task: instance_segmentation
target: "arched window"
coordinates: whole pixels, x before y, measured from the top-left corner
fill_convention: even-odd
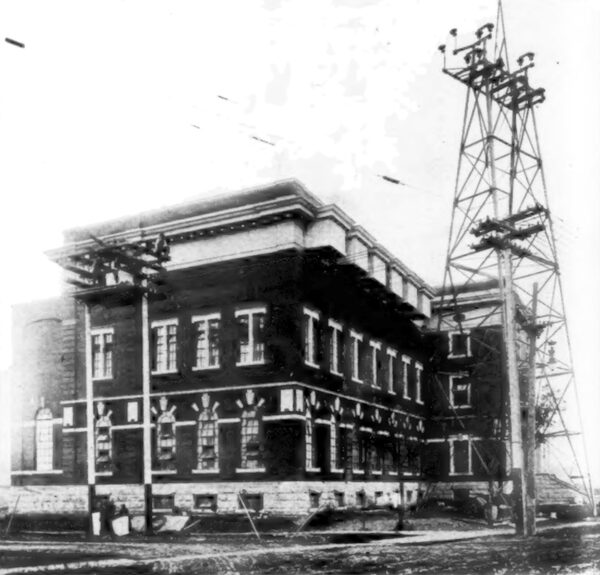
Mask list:
[[[218,471],[218,434],[217,417],[213,410],[205,409],[200,415],[198,419],[198,470],[205,470]]]
[[[243,410],[241,417],[241,467],[245,469],[257,469],[262,467],[260,452],[260,422],[257,413],[257,408],[253,406]]]
[[[42,408],[37,412],[35,421],[36,441],[35,445],[36,467],[36,471],[48,471],[53,469],[53,417],[50,408]]]
[[[164,412],[157,418],[157,458],[162,469],[170,469],[174,468],[174,463],[176,447],[175,422],[175,418],[171,412]]]
[[[102,413],[98,418],[96,422],[95,431],[96,468],[97,471],[108,471],[111,469],[112,459],[112,425],[110,417],[110,413],[106,414]]]

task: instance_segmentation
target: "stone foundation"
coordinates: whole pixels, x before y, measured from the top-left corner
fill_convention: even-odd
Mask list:
[[[173,505],[186,513],[214,512],[210,510],[195,507],[194,495],[216,495],[216,513],[244,513],[237,495],[244,489],[248,495],[262,495],[262,511],[267,514],[288,515],[303,515],[321,506],[330,505],[334,507],[359,507],[374,503],[378,491],[387,496],[399,488],[398,482],[330,481],[288,481],[284,482],[262,481],[243,482],[163,483],[153,485],[153,496],[173,496]],[[8,499],[9,510],[13,509],[18,497],[17,514],[41,513],[56,514],[69,514],[88,513],[88,488],[84,485],[59,486],[11,487]],[[142,514],[144,510],[144,487],[138,484],[96,485],[96,495],[109,495],[118,507],[124,503],[132,514]],[[425,484],[414,482],[404,482],[404,501],[410,504],[417,501],[418,491],[425,491]]]

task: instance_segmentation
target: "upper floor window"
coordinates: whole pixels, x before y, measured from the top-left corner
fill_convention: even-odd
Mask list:
[[[198,370],[203,369],[218,368],[220,365],[220,342],[219,337],[221,317],[220,312],[206,315],[193,316],[192,321],[196,330],[196,359],[194,369]]]
[[[153,321],[151,325],[153,338],[153,367],[152,371],[155,373],[164,373],[175,372],[177,368],[177,335],[178,319],[167,319],[169,320]]]
[[[449,376],[449,398],[451,407],[456,409],[467,408],[471,406],[471,387],[470,383],[465,381],[465,377],[461,375]]]
[[[422,394],[422,384],[423,386],[422,378],[423,366],[420,362],[415,362],[415,382],[416,396],[415,398],[417,403],[423,403]]]
[[[380,366],[379,359],[379,355],[381,348],[381,343],[376,341],[371,340],[369,343],[370,347],[370,373],[371,385],[375,387],[380,387],[379,376]]]
[[[449,358],[471,357],[471,348],[470,331],[468,330],[449,332],[448,336],[449,338]]]
[[[403,397],[406,399],[410,399],[409,380],[409,366],[411,362],[411,357],[404,355],[402,355],[402,377]]]
[[[237,365],[243,365],[264,363],[265,359],[265,348],[264,333],[266,310],[265,306],[260,308],[240,309],[235,311],[235,317],[238,325],[239,333],[237,356]]]
[[[318,326],[320,317],[318,312],[312,310],[305,307],[303,311],[304,313],[304,355],[305,363],[313,367],[318,367],[317,359],[318,337]]]
[[[105,471],[110,470],[112,459],[112,434],[111,411],[105,412],[105,405],[102,401],[97,404],[98,416],[95,425],[95,441],[96,471]]]
[[[114,332],[113,328],[104,328],[102,329],[95,329],[91,331],[92,353],[92,379],[109,379],[113,377],[113,336]]]
[[[48,471],[53,469],[53,419],[51,410],[47,408],[41,408],[36,415],[35,422],[35,436],[36,440],[35,444],[36,452],[35,450],[36,471]]]
[[[392,394],[396,394],[396,380],[397,376],[396,369],[397,352],[391,348],[387,348],[387,359],[388,363],[387,376],[387,382],[388,392]]]
[[[343,342],[342,338],[343,332],[342,324],[330,319],[328,323],[330,330],[330,372],[336,375],[342,375],[343,361]]]
[[[361,344],[363,340],[363,336],[353,330],[350,331],[351,347],[351,361],[352,379],[358,383],[362,383],[361,374],[362,369],[361,352]]]

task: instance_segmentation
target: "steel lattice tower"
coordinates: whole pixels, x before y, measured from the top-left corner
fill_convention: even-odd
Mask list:
[[[564,409],[566,405],[579,410],[552,219],[549,208],[534,108],[545,101],[544,89],[532,87],[528,73],[534,65],[534,54],[529,52],[517,59],[518,67],[512,72],[509,67],[501,4],[496,21],[476,30],[472,43],[456,47],[457,29],[450,30],[453,46],[439,46],[444,58],[443,71],[467,88],[450,232],[438,326],[439,330],[462,329],[461,316],[453,306],[468,287],[495,280],[499,292],[505,347],[503,352],[511,398],[509,425],[504,427],[504,439],[509,439],[511,464],[517,480],[523,480],[522,428],[526,418],[528,377],[533,381],[533,363],[529,346],[535,346],[535,413],[545,415],[545,423],[537,426],[537,439],[560,438],[568,444],[577,472],[591,497],[591,485],[587,484],[578,457],[586,452],[578,446]],[[487,313],[477,319],[483,327],[491,314]]]

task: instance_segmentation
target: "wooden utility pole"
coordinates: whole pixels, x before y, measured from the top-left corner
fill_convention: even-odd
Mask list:
[[[538,329],[537,322],[538,282],[533,284],[533,295],[531,307],[531,322],[528,327],[529,337],[529,367],[527,391],[527,405],[526,424],[524,438],[525,466],[525,500],[526,512],[524,530],[525,534],[534,535],[536,531],[536,490],[535,481],[536,471],[535,467],[536,431],[535,405],[536,401],[536,353]]]

